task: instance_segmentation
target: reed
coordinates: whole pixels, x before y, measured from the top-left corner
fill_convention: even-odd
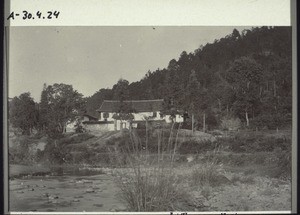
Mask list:
[[[165,142],[163,137],[166,133],[164,128],[160,128],[157,134],[157,154],[151,154],[149,150],[148,131],[146,132],[147,136],[143,138],[146,144],[143,144],[135,129],[130,129],[130,141],[127,142],[124,151],[115,156],[123,159],[116,159],[120,167],[123,166],[123,168],[118,168],[114,171],[113,175],[116,180],[116,184],[120,189],[120,197],[127,205],[129,211],[157,211],[176,210],[179,203],[185,194],[181,188],[174,170],[175,158],[176,154],[178,133],[180,129],[180,125],[176,131],[172,125],[167,143]],[[128,164],[124,168],[124,161]]]

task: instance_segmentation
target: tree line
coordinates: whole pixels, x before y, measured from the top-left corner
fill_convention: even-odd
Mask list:
[[[177,60],[171,59],[167,68],[150,71],[139,81],[130,83],[126,79],[121,79],[110,89],[101,88],[94,95],[85,98],[69,85],[57,84],[50,86],[44,86],[39,104],[35,104],[28,93],[14,98],[10,103],[10,120],[14,125],[26,130],[36,127],[43,130],[53,130],[62,133],[67,123],[73,120],[76,114],[81,111],[97,116],[97,110],[105,99],[125,100],[136,99],[164,99],[164,111],[172,113],[178,111],[185,112],[189,117],[186,123],[187,127],[194,125],[196,129],[212,129],[219,128],[230,129],[232,123],[240,127],[262,129],[278,129],[291,125],[292,115],[292,75],[291,62],[292,56],[291,27],[257,27],[250,30],[237,31],[235,28],[232,33],[221,39],[197,48],[194,52],[188,53],[183,51]],[[19,100],[24,100],[24,96],[29,109],[37,111],[26,111],[27,116],[18,113]],[[27,119],[28,125],[17,122],[18,114]],[[195,123],[191,123],[192,118]]]

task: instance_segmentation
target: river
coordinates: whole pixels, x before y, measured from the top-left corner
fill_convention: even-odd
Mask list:
[[[9,207],[9,211],[14,212],[20,212],[35,211],[48,212],[52,211],[61,212],[88,212],[111,211],[126,211],[126,207],[121,201],[118,196],[119,191],[115,184],[111,175],[103,172],[99,172],[95,171],[91,172],[85,169],[68,171],[64,169],[58,169],[59,174],[47,174],[40,176],[32,176],[32,174],[28,176],[23,174],[22,177],[14,177],[9,180]]]

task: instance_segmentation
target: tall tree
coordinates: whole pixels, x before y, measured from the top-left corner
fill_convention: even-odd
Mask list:
[[[37,126],[38,115],[37,108],[37,107],[32,97],[31,97],[29,92],[21,94],[19,97],[14,97],[11,102],[10,100],[9,109],[9,121],[12,125],[14,127],[19,128],[21,129],[23,134],[31,134],[33,129]]]
[[[197,78],[196,74],[194,70],[192,70],[190,75],[188,84],[187,85],[185,99],[185,109],[191,114],[192,122],[192,131],[194,132],[195,119],[195,115],[199,112],[199,100],[200,88],[200,84]]]
[[[41,99],[41,104],[43,108],[39,110],[42,111],[47,110],[46,115],[42,116],[46,112],[40,112],[41,117],[44,118],[45,123],[47,132],[52,133],[65,133],[67,124],[75,121],[76,117],[81,112],[85,109],[85,105],[82,94],[78,93],[77,91],[73,89],[72,85],[60,84],[54,83],[56,84],[50,85],[42,92],[43,101]]]
[[[246,126],[249,126],[250,113],[254,113],[251,115],[254,115],[255,109],[260,101],[260,93],[259,88],[262,76],[262,69],[260,65],[253,59],[248,57],[242,57],[242,58],[235,60],[231,66],[227,71],[227,75],[226,77],[228,82],[230,83],[236,94],[236,99],[234,103],[234,107],[238,115],[242,116],[243,115],[245,116]]]
[[[48,117],[49,109],[48,102],[47,87],[46,83],[44,83],[43,88],[41,95],[41,99],[39,105],[39,127],[40,131],[45,131],[46,128],[48,124]]]
[[[127,80],[123,79],[119,79],[118,83],[113,86],[113,90],[114,94],[113,97],[116,101],[117,100],[123,101],[129,99],[129,82]]]

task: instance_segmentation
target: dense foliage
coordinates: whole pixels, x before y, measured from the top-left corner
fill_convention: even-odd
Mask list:
[[[60,84],[55,84],[47,86],[45,84],[41,96],[41,100],[39,108],[40,118],[39,123],[40,121],[39,128],[45,131],[49,134],[64,133],[66,129],[67,124],[75,121],[78,115],[84,108],[84,100],[82,94],[78,93],[77,91],[73,89],[72,85]]]
[[[55,84],[47,86],[45,84],[41,94],[41,99],[40,103],[35,103],[29,93],[24,93],[19,96],[12,99],[9,104],[9,120],[13,127],[21,129],[24,134],[31,134],[34,129],[48,134],[49,135],[57,135],[65,132],[67,124],[75,121],[77,115],[85,109],[85,101],[80,93],[73,89],[72,85],[60,84]]]
[[[9,106],[9,120],[12,125],[16,128],[20,128],[23,134],[29,134],[32,132],[33,128],[35,128],[38,122],[38,112],[36,106],[36,105],[33,99],[30,95],[30,93],[24,93],[19,96],[20,97],[15,97],[10,101]]]

